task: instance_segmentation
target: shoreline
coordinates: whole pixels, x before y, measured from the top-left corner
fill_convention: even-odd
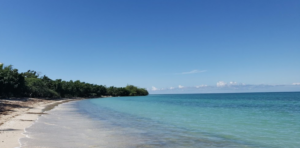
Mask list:
[[[41,115],[46,114],[45,112],[51,110],[60,104],[72,101],[81,100],[86,98],[67,99],[51,100],[44,100],[40,99],[30,98],[30,101],[26,100],[27,101],[21,100],[9,100],[1,101],[1,103],[3,102],[7,103],[14,108],[10,108],[5,111],[5,112],[0,114],[0,147],[3,148],[14,148],[19,147],[21,146],[20,139],[26,136],[25,134],[24,136],[25,129],[29,127],[34,124]]]

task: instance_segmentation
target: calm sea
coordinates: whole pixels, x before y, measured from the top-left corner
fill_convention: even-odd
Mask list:
[[[71,102],[63,104],[48,112],[48,115],[42,115],[34,125],[26,129],[27,138],[21,139],[22,147],[31,148],[40,147],[63,148],[87,148],[91,147],[112,148],[202,148],[268,148],[300,148],[300,92],[291,92],[289,93],[242,93],[220,94],[187,94],[165,95],[151,95],[144,97],[121,97],[93,99]]]

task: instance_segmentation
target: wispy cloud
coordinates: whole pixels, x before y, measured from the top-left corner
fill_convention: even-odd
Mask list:
[[[224,81],[221,81],[217,82],[217,87],[223,87],[227,85]]]
[[[233,81],[230,81],[228,85],[238,85],[238,83]]]
[[[152,89],[150,90],[155,91],[159,90],[159,89],[153,86],[152,85]]]
[[[184,74],[182,75],[186,74],[189,74],[202,73],[207,71],[205,70],[191,70],[193,71],[178,73],[180,74]]]
[[[250,84],[238,83],[234,81],[232,81],[228,83],[227,83],[223,81],[219,81],[218,83],[217,81],[216,88],[221,89],[231,90],[229,89],[238,90],[242,90],[261,89],[270,88],[281,87],[286,87],[289,85],[277,85],[271,84],[273,85],[267,84]],[[300,83],[299,84],[300,86]]]
[[[207,85],[201,85],[197,86],[194,87],[198,88],[204,88],[209,86]]]
[[[193,86],[188,86],[178,85],[177,87],[173,87],[157,88],[153,86],[147,89],[155,93],[167,93],[190,92],[195,93],[199,92],[203,93],[220,92],[249,92],[276,91],[298,91],[299,89],[300,83],[293,83],[289,85],[284,85],[264,84],[250,84],[240,83],[233,81],[227,82],[223,81],[219,81],[214,85],[207,85],[205,84]]]
[[[179,85],[179,86],[177,87],[181,89],[185,87],[181,85]]]
[[[222,87],[231,86],[244,85],[246,84],[241,83],[243,84],[240,84],[234,81],[229,81],[231,82],[227,83],[223,81],[219,81],[218,83],[217,81],[217,85],[216,83],[217,87]]]
[[[294,83],[291,85],[300,85],[300,83]]]

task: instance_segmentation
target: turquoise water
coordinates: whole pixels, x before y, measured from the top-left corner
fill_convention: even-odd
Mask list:
[[[49,115],[41,117],[38,122],[28,129],[26,133],[30,138],[20,139],[24,147],[33,147],[39,145],[47,145],[50,147],[63,147],[59,143],[53,144],[53,141],[63,140],[66,146],[79,147],[85,146],[104,147],[177,147],[184,148],[207,147],[214,148],[219,147],[238,148],[242,147],[291,148],[296,148],[300,147],[300,92],[292,93],[247,93],[225,94],[187,94],[165,95],[151,95],[144,97],[122,97],[93,99],[74,102],[64,104],[49,112]],[[50,138],[51,134],[60,135]],[[82,134],[78,139],[78,133]],[[65,130],[66,126],[70,130]],[[76,141],[75,145],[72,141]]]

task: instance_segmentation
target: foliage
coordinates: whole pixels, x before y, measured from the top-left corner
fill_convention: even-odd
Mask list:
[[[60,79],[53,80],[49,78],[49,77],[45,75],[40,77],[40,76],[37,72],[32,70],[27,70],[29,71],[23,73],[19,73],[17,69],[14,69],[11,65],[5,66],[0,63],[0,98],[19,97],[40,97],[47,98],[84,97],[99,97],[107,95],[112,96],[139,96],[148,95],[148,91],[146,89],[137,87],[132,85],[128,85],[125,87],[116,87],[112,86],[110,87],[106,87],[102,85],[99,85],[82,82],[80,80],[72,81],[73,80],[68,81],[64,81]]]
[[[148,95],[148,91],[147,90],[143,88],[139,88],[135,86],[131,85],[128,85],[124,88],[127,90],[128,90],[130,96],[141,96]]]
[[[23,74],[18,73],[18,71],[17,69],[13,69],[11,65],[4,67],[4,65],[0,63],[0,96],[5,97],[18,96],[16,97],[22,96],[25,88],[25,83]]]
[[[139,88],[135,86],[131,85],[127,85],[125,88],[121,87],[120,88],[111,86],[112,87],[107,88],[107,94],[113,96],[143,96],[148,95],[148,91],[147,90],[143,88]]]
[[[58,93],[51,89],[47,87],[46,83],[41,79],[37,78],[26,78],[25,81],[26,81],[27,91],[27,96],[34,97],[39,97],[54,98],[58,98],[61,96]]]

